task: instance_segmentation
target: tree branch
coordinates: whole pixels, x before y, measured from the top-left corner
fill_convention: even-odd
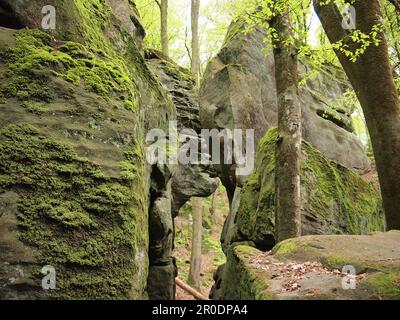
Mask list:
[[[192,295],[196,300],[209,300],[209,299],[191,287],[178,278],[176,278],[175,281],[176,285],[183,289],[185,291]]]

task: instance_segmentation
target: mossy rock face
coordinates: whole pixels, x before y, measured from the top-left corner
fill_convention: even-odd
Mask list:
[[[177,122],[178,130],[189,128],[200,131],[202,127],[200,123],[198,96],[196,90],[195,81],[189,69],[184,68],[178,65],[172,60],[156,50],[147,50],[145,53],[145,57],[148,64],[157,76],[157,77],[170,94],[176,107],[177,115]]]
[[[66,36],[61,40],[36,29],[13,30],[0,28],[0,247],[5,249],[0,250],[0,299],[138,299],[148,297],[145,291],[148,271],[148,198],[148,170],[144,154],[144,133],[151,127],[166,127],[166,119],[174,117],[174,107],[163,88],[146,65],[141,53],[130,35],[122,28],[117,28],[118,19],[108,1],[97,0],[81,1],[62,1],[72,8],[70,19],[79,23],[82,28],[78,38]],[[42,290],[41,281],[44,276],[41,271],[45,265],[54,266],[56,273],[56,290]]]
[[[331,161],[309,143],[303,141],[302,150],[301,187],[302,197],[302,234],[367,234],[374,231],[384,231],[384,217],[382,212],[380,195],[373,185],[363,180],[358,174]],[[236,219],[236,224],[243,239],[254,241],[259,248],[270,249],[275,243],[274,229],[275,221],[275,189],[274,180],[275,158],[275,146],[277,131],[273,127],[260,142],[255,171],[249,178],[242,190],[239,209]]]
[[[25,27],[32,28],[42,28],[43,18],[50,12],[42,13],[42,9],[46,6],[54,6],[56,15],[56,26],[55,30],[50,30],[57,40],[62,40],[82,42],[87,41],[89,28],[99,23],[104,23],[111,25],[111,16],[116,17],[119,27],[131,37],[135,41],[136,46],[141,47],[141,43],[145,34],[137,9],[134,2],[130,0],[92,0],[88,1],[82,0],[2,0],[1,7],[2,26],[10,28],[20,29]]]
[[[271,253],[262,252],[245,244],[239,244],[232,247],[228,255],[227,263],[219,272],[219,281],[214,289],[214,298],[243,300],[247,299],[268,300],[313,300],[318,299],[339,300],[400,300],[400,250],[398,244],[400,240],[400,231],[392,231],[387,233],[378,233],[368,236],[343,235],[321,236],[306,236],[288,240],[281,243],[274,248]],[[345,272],[351,269],[355,271],[354,285],[346,286],[350,284]]]
[[[218,269],[218,271],[214,278],[219,280],[214,286],[211,293],[211,298],[215,300],[270,300],[274,298],[268,291],[269,286],[267,282],[262,279],[258,270],[249,267],[247,259],[257,256],[260,252],[256,249],[244,243],[238,243],[238,244],[230,248],[227,255],[227,263]]]

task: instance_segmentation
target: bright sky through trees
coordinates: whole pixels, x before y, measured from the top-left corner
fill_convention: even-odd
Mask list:
[[[238,16],[243,16],[245,11],[249,12],[249,8],[255,7],[259,0],[201,0],[199,23],[201,69],[204,70],[208,60],[218,53],[222,45],[227,31],[232,20]],[[191,44],[191,0],[169,0],[168,20],[169,26],[169,56],[182,66],[190,68]],[[312,1],[299,0],[295,9],[295,14],[299,19],[298,23],[304,21],[302,17],[305,13],[308,27],[307,39],[309,54],[313,63],[321,63],[325,60],[331,63],[339,64],[332,50],[329,50],[329,44],[323,31],[320,22],[313,9],[309,10]],[[160,27],[160,12],[155,0],[136,0],[137,6],[141,15],[144,26],[147,31],[147,36],[145,40],[145,45],[150,48],[161,49]],[[394,14],[394,9],[389,3],[385,2],[384,7],[386,18],[391,57],[393,61],[393,65],[400,69],[400,46],[396,45],[399,40],[398,24],[400,20]],[[356,133],[366,146],[369,140],[360,108],[357,106],[354,110],[354,125]],[[346,105],[352,104],[359,105],[353,91],[346,95]],[[400,91],[400,81],[397,76],[395,80]],[[324,41],[325,48],[318,51],[321,47],[321,41]]]

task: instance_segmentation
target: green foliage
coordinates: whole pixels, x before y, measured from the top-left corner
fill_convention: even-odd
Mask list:
[[[115,97],[124,102],[124,106],[128,109],[135,110],[135,105],[137,105],[136,88],[131,76],[124,65],[117,59],[111,59],[97,55],[80,43],[67,42],[57,49],[51,47],[50,38],[47,34],[35,29],[27,29],[16,34],[16,45],[6,51],[5,57],[9,67],[6,84],[1,90],[4,97],[17,97],[21,100],[27,100],[31,99],[48,102],[54,99],[55,93],[48,89],[45,78],[36,76],[37,71],[52,69],[55,75],[60,75],[68,81],[80,87],[82,81],[87,90],[98,94],[107,100],[111,97]]]
[[[223,253],[219,239],[213,238],[210,234],[210,230],[206,230],[204,233],[203,240],[203,251],[206,255],[209,252],[213,252],[214,256],[213,263],[215,268],[225,263],[226,262],[226,258],[224,253]]]

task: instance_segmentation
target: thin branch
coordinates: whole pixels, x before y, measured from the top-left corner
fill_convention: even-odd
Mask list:
[[[176,285],[183,289],[185,291],[190,294],[197,300],[209,300],[209,299],[191,287],[178,278],[176,278],[175,281]]]
[[[187,51],[188,56],[191,64],[192,61],[191,50],[189,48],[187,44],[188,34],[188,29],[186,26],[185,31],[185,39],[184,44]]]

